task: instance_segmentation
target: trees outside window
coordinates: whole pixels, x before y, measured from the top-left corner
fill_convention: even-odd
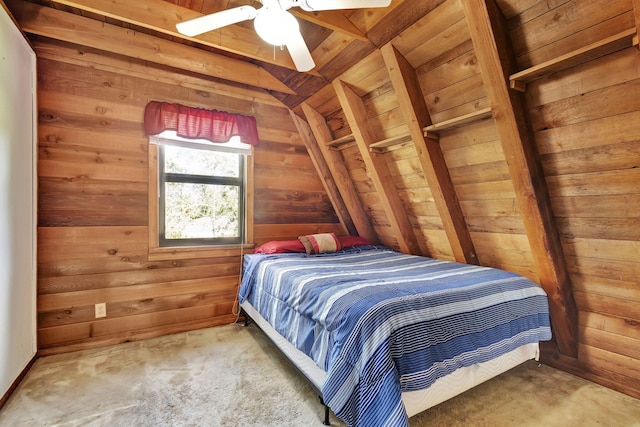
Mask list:
[[[235,244],[243,242],[245,218],[245,156],[234,152],[219,151],[210,147],[203,149],[173,145],[160,145],[158,158],[159,186],[159,246],[186,246]]]

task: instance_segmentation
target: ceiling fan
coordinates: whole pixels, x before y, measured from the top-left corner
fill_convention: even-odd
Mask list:
[[[292,7],[298,7],[309,12],[329,10],[385,7],[390,4],[392,0],[260,0],[263,6],[258,9],[251,6],[241,6],[178,23],[175,28],[182,34],[191,37],[229,25],[253,19],[256,32],[266,42],[275,46],[286,46],[298,71],[308,71],[315,67],[315,63],[301,34],[297,20],[288,10]]]

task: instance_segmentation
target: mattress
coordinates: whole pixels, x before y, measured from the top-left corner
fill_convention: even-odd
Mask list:
[[[546,294],[538,285],[519,275],[501,270],[397,253],[385,247],[367,246],[322,255],[292,254],[264,255],[246,255],[243,278],[239,294],[241,304],[248,302],[273,329],[295,348],[312,360],[326,376],[315,381],[320,384],[324,401],[349,425],[406,425],[414,410],[408,400],[412,393],[428,389],[439,379],[454,373],[463,367],[469,368],[498,358],[528,344],[551,338]]]
[[[519,347],[494,359],[467,367],[463,367],[448,375],[437,379],[429,388],[410,392],[403,392],[401,397],[408,417],[413,416],[462,393],[531,359],[539,360],[539,344],[531,343]],[[321,369],[306,355],[291,344],[271,326],[249,302],[245,301],[241,305],[242,309],[260,328],[280,350],[314,386],[317,390],[321,390],[327,373]]]

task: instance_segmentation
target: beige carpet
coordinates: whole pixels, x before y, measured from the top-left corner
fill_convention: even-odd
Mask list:
[[[0,426],[131,426],[135,427],[198,426],[322,426],[323,409],[313,391],[277,352],[255,326],[229,325],[99,349],[40,358],[0,413]],[[640,426],[640,401],[534,362],[528,362],[505,374],[411,419],[410,426]],[[344,425],[332,415],[332,426]]]

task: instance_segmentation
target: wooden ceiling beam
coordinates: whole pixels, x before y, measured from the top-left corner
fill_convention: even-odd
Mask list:
[[[578,331],[577,308],[572,294],[571,283],[544,176],[535,145],[535,141],[529,128],[524,101],[521,93],[509,89],[509,75],[516,71],[514,54],[509,42],[506,20],[493,0],[462,0],[464,10],[482,77],[494,114],[496,125],[508,166],[542,288],[546,291],[549,299],[552,327],[558,349],[562,354],[576,358],[578,353]]]
[[[317,12],[306,12],[291,8],[289,12],[295,16],[306,21],[343,34],[354,39],[367,42],[369,41],[366,35],[359,30],[343,13],[337,10],[332,10]]]
[[[343,227],[349,235],[354,235],[358,234],[357,229],[341,196],[340,192],[327,163],[312,132],[309,124],[291,110],[289,110],[291,116],[305,146],[319,175],[334,209]]]
[[[357,145],[366,167],[368,174],[372,181],[391,227],[392,235],[396,237],[399,247],[402,252],[414,254],[421,254],[421,250],[399,194],[383,154],[369,151],[369,146],[376,141],[367,116],[366,109],[362,100],[348,85],[339,79],[335,79],[332,83],[353,134]]]
[[[303,102],[301,106],[313,135],[316,141],[309,141],[311,145],[307,147],[310,155],[318,159],[323,158],[318,163],[325,163],[330,175],[335,183],[339,194],[353,222],[356,231],[359,236],[364,237],[373,242],[377,242],[379,240],[370,222],[366,212],[363,207],[348,171],[345,165],[342,155],[336,150],[332,149],[327,145],[333,138],[330,130],[323,116],[318,112],[307,104]]]
[[[156,0],[57,0],[55,2],[107,17],[182,39],[195,41],[200,44],[294,70],[296,70],[295,66],[288,53],[284,52],[274,55],[274,47],[266,43],[251,29],[236,25],[232,25],[193,37],[188,37],[179,33],[176,29],[177,23],[202,16],[204,15],[196,11],[167,2],[160,3]]]
[[[423,171],[433,196],[456,261],[469,264],[478,264],[478,258],[453,184],[449,172],[443,153],[438,141],[431,138],[425,138],[423,128],[432,124],[430,117],[415,70],[392,44],[388,42],[381,50],[385,64],[397,96],[404,119],[407,125]]]
[[[116,54],[127,56],[227,80],[243,84],[290,94],[296,93],[261,67],[250,63],[205,51],[102,22],[31,3],[15,0],[7,0],[7,4],[21,27],[26,32],[98,49]]]

